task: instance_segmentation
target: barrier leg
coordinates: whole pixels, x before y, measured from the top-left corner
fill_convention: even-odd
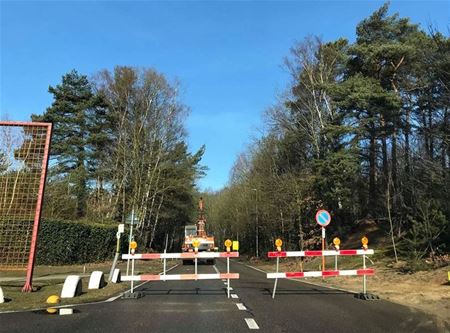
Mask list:
[[[338,269],[337,260],[337,254],[335,257],[335,271],[339,270]]]
[[[132,276],[134,276],[135,260],[133,257],[131,265],[132,266],[131,271],[132,269]],[[131,280],[131,294],[133,294],[134,290],[134,282],[135,281]]]
[[[366,275],[363,275],[363,293],[365,296],[366,292]],[[366,259],[365,261],[366,257],[364,253],[363,256],[363,269],[366,269]]]
[[[165,279],[166,273],[166,259],[164,256],[163,269],[163,273]],[[164,254],[166,254],[166,250],[164,250]]]
[[[197,274],[197,258],[194,259],[195,267],[195,274]]]
[[[126,274],[128,277],[129,273],[130,259],[127,259],[127,263]],[[128,254],[130,254],[130,248],[128,251]]]
[[[273,292],[272,297],[273,300],[275,297],[275,296],[277,285],[278,278],[276,278],[274,284]],[[280,272],[279,271],[279,257],[277,257],[276,268],[276,273]]]
[[[227,282],[227,297],[230,298],[230,280],[228,277]],[[230,267],[229,257],[227,257],[227,274],[231,273],[230,272],[229,265]]]

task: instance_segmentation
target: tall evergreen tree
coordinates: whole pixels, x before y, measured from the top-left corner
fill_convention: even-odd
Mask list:
[[[88,80],[87,76],[79,74],[75,69],[63,76],[61,84],[49,87],[49,91],[53,96],[54,101],[43,115],[33,115],[33,120],[47,121],[54,123],[52,140],[51,159],[56,161],[53,167],[58,175],[62,175],[68,180],[73,194],[76,198],[76,217],[86,216],[87,206],[89,173],[88,164],[94,152],[92,142],[94,137],[100,135],[97,133],[99,120],[104,115],[103,110],[104,104],[102,98],[94,93],[92,85]]]
[[[332,210],[334,223],[329,228],[331,233],[337,229],[341,232],[353,227],[362,219],[370,219],[378,223],[379,228],[388,232],[395,256],[414,253],[414,260],[429,255],[432,259],[450,249],[450,204],[449,105],[450,39],[434,31],[428,34],[407,18],[388,14],[389,5],[385,4],[356,26],[356,42],[349,44],[343,39],[323,44],[319,39],[307,38],[292,49],[287,64],[293,79],[291,86],[282,98],[283,103],[269,111],[269,132],[241,156],[233,169],[229,187],[212,196],[216,206],[212,220],[217,231],[237,232],[248,244],[253,244],[255,215],[249,207],[254,206],[258,192],[258,220],[261,239],[269,240],[283,234],[288,248],[315,246],[320,239],[309,223],[319,206]],[[253,247],[242,250],[253,253]],[[260,246],[267,247],[263,241]]]

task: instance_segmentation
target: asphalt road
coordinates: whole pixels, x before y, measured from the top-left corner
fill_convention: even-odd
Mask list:
[[[439,332],[432,319],[427,315],[396,304],[381,300],[375,301],[365,301],[355,298],[353,294],[320,287],[293,280],[279,280],[277,295],[275,299],[270,298],[274,280],[267,280],[264,273],[231,260],[231,271],[240,273],[240,279],[231,281],[233,299],[226,298],[226,286],[222,280],[150,282],[138,288],[145,296],[139,299],[120,299],[105,303],[76,306],[74,315],[60,316],[33,312],[0,314],[0,332],[191,332],[195,333],[208,332],[218,333],[225,332],[246,332],[257,326],[261,332],[398,332]],[[216,266],[200,265],[198,273],[226,272],[225,260],[216,261]],[[170,274],[193,273],[194,266],[177,266]]]

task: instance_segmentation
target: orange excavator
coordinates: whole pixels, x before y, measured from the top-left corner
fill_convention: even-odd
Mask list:
[[[184,242],[182,246],[182,252],[194,252],[193,242],[196,238],[199,242],[198,251],[216,251],[214,236],[208,236],[205,229],[206,221],[204,210],[204,203],[202,198],[200,198],[198,206],[199,211],[198,220],[196,225],[185,225],[185,235]],[[194,263],[192,259],[183,260],[183,265],[190,264]],[[215,264],[215,259],[209,259],[205,261],[208,264]]]

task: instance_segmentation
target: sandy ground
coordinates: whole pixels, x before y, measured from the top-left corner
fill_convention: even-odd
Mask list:
[[[413,273],[402,273],[397,270],[387,267],[385,263],[375,263],[375,265],[368,265],[368,267],[374,267],[376,271],[374,276],[367,277],[367,292],[377,295],[381,298],[429,313],[435,316],[438,322],[446,327],[450,327],[450,284],[448,280],[447,272],[450,271],[450,266],[443,267],[438,269],[426,271],[421,271]],[[302,279],[306,282],[345,290],[355,292],[362,292],[362,277],[330,277],[325,279],[319,278],[314,278]],[[300,261],[286,260],[280,263],[280,271],[301,271]],[[250,264],[268,272],[275,272],[275,260],[272,261],[251,261]],[[316,261],[303,266],[305,271],[318,269],[317,258]],[[353,261],[346,267],[338,267],[341,269],[351,269],[358,268]]]

